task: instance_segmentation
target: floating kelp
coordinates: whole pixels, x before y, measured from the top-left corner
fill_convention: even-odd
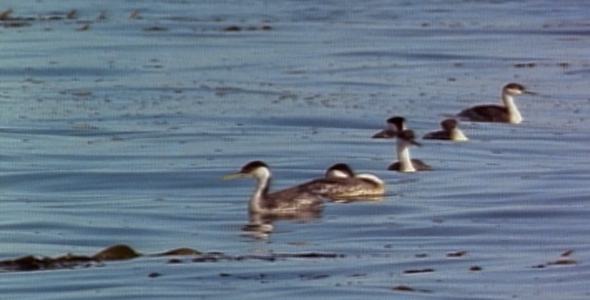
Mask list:
[[[134,258],[141,255],[136,252],[131,247],[124,245],[115,245],[106,248],[91,256],[75,255],[69,253],[65,255],[57,257],[37,257],[30,255],[12,260],[6,260],[0,261],[0,270],[11,271],[29,271],[55,269],[62,269],[78,267],[86,267],[104,261],[122,260]]]
[[[251,26],[244,28],[240,26],[235,25],[231,25],[224,28],[223,27],[223,31],[230,32],[238,32],[243,30],[254,31],[259,30],[268,31],[273,29],[272,27],[268,25],[264,25],[260,27],[255,26]]]
[[[7,9],[0,12],[0,25],[7,28],[14,27],[20,27],[31,26],[33,21],[45,21],[69,19],[76,19],[77,10],[72,10],[68,12],[63,13],[59,13],[42,16],[34,17],[30,17],[14,16],[14,11],[11,9]]]
[[[311,252],[305,253],[271,253],[264,255],[244,255],[232,256],[228,255],[218,252],[211,252],[209,253],[202,253],[191,259],[191,262],[201,263],[204,262],[233,261],[257,260],[264,261],[273,262],[282,259],[296,258],[309,259],[343,258],[345,256],[340,254],[324,253]],[[169,262],[177,263],[182,262],[177,260],[173,260]]]
[[[189,248],[179,248],[177,249],[169,250],[162,253],[156,254],[154,255],[157,256],[176,256],[197,255],[201,255],[202,253],[196,250]]]
[[[451,252],[446,254],[447,257],[462,257],[466,255],[467,253],[467,251],[458,251],[454,252]]]
[[[483,269],[482,267],[475,265],[474,265],[470,267],[469,270],[470,271],[476,272],[478,271],[482,271]]]
[[[406,270],[402,273],[407,274],[412,274],[423,273],[427,273],[434,272],[434,269],[428,268],[424,268],[426,269],[412,269]]]
[[[50,13],[45,15],[41,15],[36,17],[30,17],[14,16],[14,11],[11,9],[6,9],[0,12],[0,21],[29,21],[44,20],[42,21],[52,20],[77,19],[78,11],[75,9],[65,12],[60,12]]]
[[[533,268],[544,268],[549,266],[558,265],[576,265],[579,263],[578,262],[570,257],[573,252],[573,250],[567,250],[563,252],[562,252],[557,260],[545,263],[546,264],[541,264],[533,266]]]
[[[92,259],[98,261],[122,260],[134,258],[140,256],[135,250],[130,247],[126,245],[116,245],[106,248],[92,256]]]
[[[38,257],[31,255],[24,256],[16,259],[0,261],[0,271],[31,271],[61,269],[83,268],[101,264],[108,261],[127,260],[143,256],[128,245],[118,244],[106,248],[90,256],[69,254],[56,257]],[[199,263],[206,262],[231,261],[257,260],[268,261],[276,261],[277,259],[298,258],[310,259],[333,258],[343,257],[343,255],[311,252],[307,253],[272,253],[265,255],[230,256],[219,252],[213,252],[205,253],[189,248],[178,248],[155,254],[151,254],[150,256],[162,257],[167,256],[191,256],[189,262],[195,262]],[[167,263],[182,263],[185,262],[178,258],[169,259]]]
[[[75,30],[80,31],[85,31],[89,29],[92,23],[92,19],[82,20],[78,21],[78,10],[74,9],[63,12],[52,12],[32,17],[30,16],[17,16],[12,9],[6,9],[0,12],[0,26],[7,28],[11,27],[15,28],[28,26],[32,26],[36,22],[40,22],[55,21],[67,20],[68,21],[74,21],[78,24],[82,24]],[[100,12],[96,20],[106,20],[106,12]]]
[[[7,9],[0,12],[0,24],[4,27],[17,27],[30,26],[30,23],[26,21],[29,21],[33,18],[29,19],[13,17],[12,15],[13,11],[12,9]]]
[[[11,260],[0,261],[0,269],[7,271],[29,271],[53,269],[62,269],[88,266],[88,264],[93,262],[92,258],[85,256],[79,256],[68,254],[66,255],[54,258],[47,257],[41,258],[35,257],[31,255]]]
[[[164,27],[157,26],[154,26],[146,28],[142,29],[145,31],[152,32],[161,32],[168,31],[168,29]]]
[[[0,21],[4,21],[10,19],[10,15],[12,14],[13,10],[11,9],[7,9],[5,10],[0,12]]]
[[[394,287],[391,289],[395,291],[408,292],[415,292],[428,293],[432,293],[432,291],[431,290],[421,289],[416,289],[407,285],[399,285]]]
[[[96,21],[103,21],[107,20],[107,12],[103,11],[98,12],[98,17],[89,17],[83,18],[77,9],[72,9],[68,11],[60,11],[41,13],[34,16],[22,16],[16,15],[13,9],[8,8],[0,11],[0,26],[7,28],[15,28],[29,26],[39,23],[45,24],[49,21],[65,21],[70,24],[81,24],[74,30],[79,31],[86,31],[90,29],[92,24]],[[263,21],[261,25],[240,26],[236,25],[229,25],[221,28],[222,31],[229,32],[252,31],[269,31],[275,29],[266,22],[268,21]],[[169,30],[168,28],[159,26],[152,26],[143,29],[143,31],[150,32],[165,32]],[[129,20],[142,20],[143,18],[140,14],[140,10],[134,10],[127,15]],[[168,17],[167,20],[174,19],[174,17]]]

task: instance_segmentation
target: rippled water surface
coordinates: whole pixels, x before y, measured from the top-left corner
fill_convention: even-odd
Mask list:
[[[0,24],[0,188],[0,261],[28,255],[55,257],[69,253],[88,256],[110,245],[126,244],[145,255],[182,247],[225,254],[236,259],[200,262],[191,256],[167,257],[148,256],[65,269],[1,273],[0,293],[6,298],[35,299],[267,299],[275,298],[360,299],[390,297],[407,299],[587,299],[590,251],[588,163],[590,50],[589,2],[581,1],[389,1],[49,1],[6,1],[0,9],[14,10]],[[274,168],[274,188],[287,187],[320,175],[331,164],[344,161],[358,171],[375,173],[387,182],[388,195],[381,202],[327,203],[322,214],[313,219],[276,221],[267,235],[242,231],[248,221],[247,202],[254,184],[251,180],[221,181],[221,177],[258,158]],[[369,139],[391,115],[402,115],[419,135],[438,128],[439,121],[465,107],[482,102],[498,102],[500,88],[507,82],[519,82],[539,94],[517,98],[525,121],[519,125],[461,123],[471,141],[464,143],[424,141],[422,148],[412,148],[412,155],[433,165],[433,172],[401,174],[385,170],[393,160],[394,141]]]

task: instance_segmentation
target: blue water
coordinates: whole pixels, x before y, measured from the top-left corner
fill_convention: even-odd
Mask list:
[[[585,1],[422,1],[214,1],[3,1],[25,26],[0,25],[0,175],[0,261],[30,255],[55,257],[69,253],[89,255],[114,244],[126,244],[145,255],[182,247],[225,253],[230,256],[311,253],[338,254],[336,258],[281,257],[274,261],[255,259],[193,262],[191,257],[179,257],[180,263],[171,263],[168,257],[142,256],[136,259],[70,269],[1,273],[0,293],[6,298],[33,299],[238,299],[285,298],[360,299],[390,297],[402,299],[588,299],[589,247],[587,221],[590,195],[588,162],[590,57],[590,25],[587,20],[590,4]],[[258,158],[273,167],[275,189],[319,177],[331,163],[346,162],[358,171],[375,173],[387,182],[388,194],[381,202],[329,203],[316,219],[274,222],[271,234],[257,235],[241,230],[248,221],[246,206],[254,183],[248,180],[224,182],[219,178]],[[500,88],[507,82],[519,82],[539,94],[517,98],[525,122],[519,125],[461,123],[470,140],[467,144],[424,141],[421,148],[412,148],[412,155],[429,163],[435,171],[404,175],[385,170],[394,159],[393,140],[370,140],[391,115],[402,115],[419,135],[437,129],[440,120],[468,106],[484,102],[498,102]],[[567,249],[574,264],[554,264]],[[60,18],[73,9],[78,11],[73,19]],[[225,31],[231,26],[239,26],[240,31]]]

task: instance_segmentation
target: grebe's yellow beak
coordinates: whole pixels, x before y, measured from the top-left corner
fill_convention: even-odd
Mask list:
[[[222,177],[221,179],[224,180],[231,180],[246,177],[250,174],[239,173],[235,173],[233,174],[227,175]]]

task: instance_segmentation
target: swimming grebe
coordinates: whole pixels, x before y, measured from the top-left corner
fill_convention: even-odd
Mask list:
[[[458,122],[454,119],[445,119],[440,124],[443,130],[439,131],[431,132],[425,135],[424,135],[423,139],[436,139],[440,140],[463,141],[467,141],[468,139],[464,134],[458,127]]]
[[[427,171],[432,169],[420,160],[410,158],[409,149],[410,146],[413,145],[421,146],[422,145],[415,141],[415,136],[413,130],[403,130],[397,134],[397,147],[396,149],[398,161],[394,163],[389,166],[388,170],[394,170],[400,172],[406,172]]]
[[[249,212],[252,213],[282,215],[296,214],[300,212],[318,211],[322,209],[323,205],[323,201],[320,196],[312,193],[298,186],[270,193],[269,194],[272,176],[270,169],[263,161],[252,161],[243,166],[239,172],[223,177],[224,180],[246,177],[257,179],[257,186],[249,202]]]
[[[397,132],[401,131],[406,129],[405,124],[405,120],[404,118],[399,116],[395,116],[388,119],[386,128],[377,133],[376,133],[371,137],[374,138],[395,138]]]
[[[535,94],[526,90],[525,87],[517,83],[508,83],[502,90],[501,99],[505,106],[491,105],[479,105],[461,111],[457,116],[463,119],[478,122],[494,122],[516,124],[521,123],[522,117],[514,101],[514,97],[523,94]]]
[[[348,199],[356,197],[367,197],[382,196],[385,192],[385,185],[383,181],[375,175],[366,173],[359,174],[355,174],[347,164],[342,163],[338,163],[327,169],[324,178],[313,180],[301,185],[304,189],[316,194],[335,200],[344,198]]]

